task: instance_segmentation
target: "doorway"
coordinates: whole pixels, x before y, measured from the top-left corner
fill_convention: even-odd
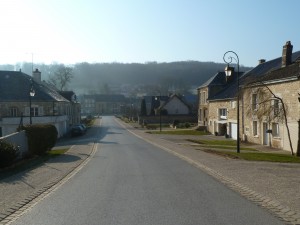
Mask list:
[[[269,133],[267,133],[268,128],[268,124],[267,123],[263,123],[263,145],[268,145],[269,141]]]

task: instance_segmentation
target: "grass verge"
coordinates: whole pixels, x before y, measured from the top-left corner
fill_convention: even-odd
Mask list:
[[[209,149],[210,150],[206,149],[205,152],[211,153],[230,158],[247,160],[250,161],[266,161],[271,162],[290,163],[300,163],[300,158],[295,156],[284,154],[273,153],[253,152],[242,152],[238,153],[234,152],[213,150]]]
[[[182,129],[184,130],[177,130],[161,131],[162,132],[158,131],[149,131],[146,133],[155,134],[163,134],[180,135],[205,135],[209,134],[203,131],[193,130],[186,130]]]
[[[235,150],[236,148],[236,141],[234,140],[203,140],[187,139],[187,141],[188,141],[202,145],[212,148],[222,149]],[[257,151],[256,149],[249,147],[240,147],[240,150],[251,151]]]

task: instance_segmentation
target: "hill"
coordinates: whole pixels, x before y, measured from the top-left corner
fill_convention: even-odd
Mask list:
[[[188,89],[195,88],[199,86],[217,72],[224,70],[226,64],[220,63],[192,61],[184,61],[180,62],[160,63],[155,62],[151,62],[143,64],[139,63],[80,63],[72,65],[73,69],[74,77],[70,83],[69,88],[80,94],[87,93],[92,93],[117,92],[121,92],[120,87],[125,85],[131,89],[141,89],[148,92],[150,91],[146,89],[158,89],[166,91],[170,91],[170,90],[183,92]],[[48,65],[42,64],[35,64],[33,68],[38,68],[42,73],[42,80],[48,80],[49,76],[55,72],[55,68],[57,68],[58,64],[52,64]],[[27,74],[31,74],[32,67],[32,63],[22,63],[14,66],[10,65],[0,65],[1,70],[7,70],[20,69]],[[250,69],[249,67],[242,67],[241,65],[240,71],[246,71]]]

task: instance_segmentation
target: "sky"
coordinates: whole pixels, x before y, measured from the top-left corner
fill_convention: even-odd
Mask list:
[[[15,64],[20,62],[76,64],[81,62],[96,63],[109,63],[113,62],[126,63],[168,62],[191,60],[195,61],[223,63],[223,56],[226,51],[233,51],[238,55],[240,65],[249,66],[257,66],[259,58],[269,60],[282,56],[282,46],[289,40],[294,47],[292,51],[300,51],[299,13],[300,5],[300,0],[266,0],[262,1],[254,0],[243,1],[239,0],[108,0],[0,0],[0,64]]]

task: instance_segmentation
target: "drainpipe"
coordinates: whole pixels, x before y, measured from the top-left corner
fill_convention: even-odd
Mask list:
[[[299,158],[300,154],[300,120],[299,118],[298,125],[298,141],[297,152],[296,154]]]

